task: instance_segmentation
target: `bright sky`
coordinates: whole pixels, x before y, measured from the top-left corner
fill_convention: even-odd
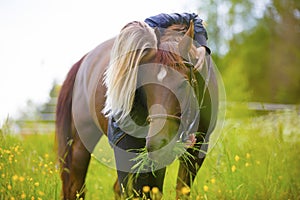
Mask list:
[[[149,1],[133,0],[108,0],[104,1],[96,0],[9,0],[0,2],[0,97],[0,128],[7,116],[13,117],[17,116],[17,112],[24,107],[29,99],[37,103],[42,103],[46,101],[54,79],[61,83],[64,79],[72,64],[78,60],[87,52],[91,50],[102,42],[116,35],[123,26],[128,22],[135,20],[143,20],[147,17],[161,13],[182,12],[197,12],[197,6],[195,6],[195,0],[153,0]]]

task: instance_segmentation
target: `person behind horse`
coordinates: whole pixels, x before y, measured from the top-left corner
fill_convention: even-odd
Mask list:
[[[203,21],[197,14],[193,13],[172,13],[170,14],[163,13],[156,15],[145,19],[145,21],[150,27],[154,28],[158,27],[162,33],[165,28],[166,28],[174,24],[184,24],[188,26],[189,26],[191,20],[192,21],[194,22],[194,43],[197,48],[197,58],[198,60],[194,67],[199,70],[200,70],[203,64],[206,53],[210,54],[212,52],[211,51],[207,44],[208,37],[207,32],[203,24]]]
[[[122,131],[119,126],[116,119],[121,119],[130,113],[134,99],[134,90],[127,94],[120,92],[125,87],[131,87],[135,89],[136,78],[131,80],[135,80],[125,85],[121,85],[117,78],[124,78],[129,80],[128,76],[132,74],[137,75],[137,72],[132,72],[124,71],[120,74],[115,74],[116,69],[125,65],[132,65],[132,70],[136,66],[144,63],[151,62],[154,57],[157,50],[158,43],[156,34],[154,28],[158,28],[163,34],[163,29],[174,24],[184,24],[189,26],[191,20],[194,22],[195,30],[194,38],[197,49],[198,62],[194,65],[197,69],[201,69],[206,53],[210,53],[210,50],[207,46],[207,33],[202,23],[202,19],[199,18],[197,14],[184,13],[180,14],[176,13],[168,14],[161,14],[147,18],[144,22],[131,22],[124,26],[117,37],[111,53],[110,66],[106,72],[105,84],[107,87],[107,98],[105,107],[103,111],[109,118],[108,135],[108,139],[114,150],[116,164],[120,191],[122,196],[128,196],[134,192],[128,190],[127,185],[130,180],[130,168],[136,163],[130,158],[124,159],[124,154],[117,149],[130,150],[144,148],[146,139],[134,137]],[[150,188],[157,187],[162,193],[164,176],[166,168],[165,167],[153,173],[151,172],[141,174],[133,184],[131,189],[141,195],[144,186],[149,186]],[[126,98],[127,104],[121,106],[118,100]],[[124,166],[128,166],[128,170],[119,170],[124,168]]]

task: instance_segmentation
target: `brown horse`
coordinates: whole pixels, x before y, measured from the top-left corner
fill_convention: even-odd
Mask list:
[[[134,135],[138,134],[135,130],[143,130],[146,135],[140,134],[140,138],[144,137],[148,158],[160,162],[167,159],[163,166],[157,166],[157,169],[171,163],[178,156],[180,163],[176,187],[177,197],[181,196],[182,188],[191,186],[205,158],[205,153],[209,136],[214,129],[216,122],[218,106],[218,91],[217,82],[209,56],[206,57],[206,62],[200,71],[195,70],[192,63],[195,59],[193,40],[193,22],[189,28],[184,25],[174,25],[167,28],[161,36],[158,50],[156,54],[155,63],[148,63],[140,67],[137,82],[137,88],[131,113],[132,121],[142,128],[133,129]],[[76,195],[84,198],[84,191],[85,179],[92,152],[102,135],[107,135],[108,127],[108,118],[103,112],[106,99],[106,88],[103,83],[104,75],[110,60],[110,54],[115,38],[113,38],[101,44],[78,61],[70,70],[62,86],[58,100],[56,118],[56,139],[58,143],[58,155],[60,159],[63,199],[76,199]],[[179,141],[186,143],[188,136],[194,134],[198,142],[181,154],[173,154],[174,148]],[[116,181],[114,188],[117,197],[120,193],[120,189]],[[186,152],[189,156],[188,162],[184,156]],[[168,154],[168,159],[164,156]]]

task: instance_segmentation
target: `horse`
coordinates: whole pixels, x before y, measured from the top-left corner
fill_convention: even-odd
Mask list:
[[[153,160],[161,161],[167,158],[162,154],[171,155],[171,158],[166,161],[163,166],[156,166],[155,170],[159,170],[172,162],[178,157],[180,163],[176,186],[176,197],[180,198],[182,194],[182,189],[191,186],[205,158],[205,152],[208,146],[208,140],[216,125],[218,106],[218,83],[208,54],[205,63],[201,70],[194,69],[195,57],[195,47],[192,40],[194,31],[192,22],[189,28],[185,25],[173,25],[167,28],[162,35],[158,36],[159,42],[159,48],[154,62],[140,68],[131,116],[136,119],[131,119],[138,127],[132,134],[139,134],[136,130],[143,130],[139,136],[142,141],[141,147],[145,146],[146,156]],[[110,59],[110,53],[116,38],[111,38],[98,46],[93,50],[85,55],[76,63],[71,68],[62,84],[58,99],[56,111],[56,139],[61,172],[62,188],[62,199],[69,199],[84,198],[85,179],[91,157],[91,153],[102,136],[107,134],[109,127],[109,118],[102,112],[105,104],[107,87],[103,83]],[[178,141],[186,141],[191,131],[197,141],[190,146],[184,146],[184,152],[173,156],[172,152]],[[113,187],[116,198],[120,197],[121,189],[117,179]],[[164,171],[155,177],[160,176],[163,185]],[[187,96],[186,91],[192,94],[190,99],[184,98]],[[155,81],[148,77],[154,77]],[[185,157],[188,153],[188,161]],[[150,171],[154,168],[148,167]],[[163,154],[160,150],[164,149]]]

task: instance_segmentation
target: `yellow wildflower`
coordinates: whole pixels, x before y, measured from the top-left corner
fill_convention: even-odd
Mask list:
[[[11,197],[10,200],[15,200],[15,198],[13,197]]]
[[[143,189],[142,189],[144,193],[148,193],[150,191],[150,187],[148,186],[143,186]]]
[[[11,190],[12,188],[13,187],[9,184],[7,187],[8,190]]]
[[[15,181],[18,179],[18,175],[15,175],[11,178]]]
[[[22,182],[26,179],[22,176],[20,176],[19,179],[20,182]]]
[[[231,171],[234,172],[236,171],[236,166],[234,164],[231,168]]]
[[[184,195],[186,195],[190,193],[190,188],[188,187],[185,187],[181,188],[181,193]]]
[[[245,164],[245,167],[248,167],[250,165],[247,161]]]
[[[234,159],[235,159],[236,162],[238,162],[240,158],[237,154]]]
[[[206,193],[208,191],[208,187],[209,186],[205,185],[204,184],[203,189]]]
[[[23,192],[21,195],[21,199],[25,199],[26,197],[26,196]]]
[[[37,188],[39,186],[39,182],[35,182],[34,184]]]
[[[153,194],[157,194],[159,191],[160,190],[156,187],[154,187],[153,186],[152,191]]]
[[[10,154],[12,152],[9,150],[5,150],[3,151],[7,154]]]
[[[246,155],[247,160],[248,159],[252,156],[248,153]]]
[[[15,152],[18,152],[19,146],[17,145],[14,149]]]
[[[216,182],[215,178],[212,178],[211,181],[212,185],[213,184]]]

